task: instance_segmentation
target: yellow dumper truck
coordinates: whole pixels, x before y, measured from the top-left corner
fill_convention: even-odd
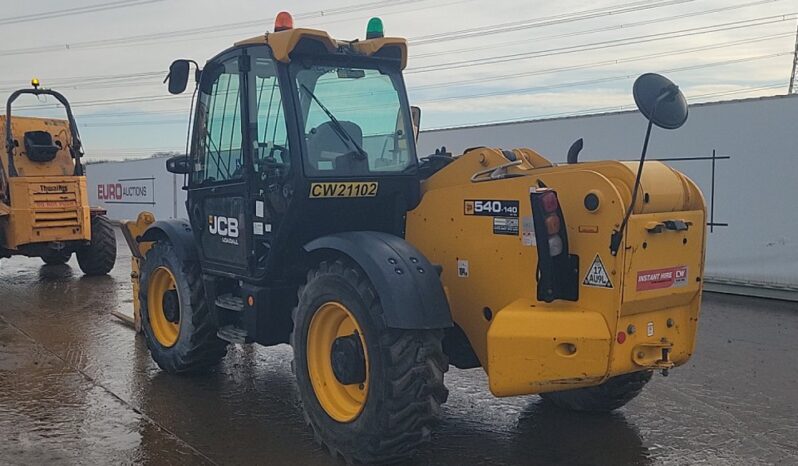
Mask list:
[[[38,80],[34,79],[31,88],[18,90],[10,95],[6,104],[6,115],[0,115],[0,126],[4,131],[4,149],[0,155],[0,258],[20,255],[40,258],[47,264],[65,264],[75,252],[81,270],[88,275],[100,275],[108,273],[113,267],[116,259],[116,241],[114,229],[101,208],[90,208],[86,188],[86,179],[81,158],[83,151],[77,127],[68,100],[61,94],[53,90],[40,88]],[[12,103],[22,95],[51,96],[63,106],[67,114],[67,120],[12,116]]]

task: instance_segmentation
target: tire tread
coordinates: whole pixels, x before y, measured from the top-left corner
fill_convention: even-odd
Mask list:
[[[326,274],[337,275],[350,284],[361,298],[375,322],[380,322],[377,337],[386,372],[387,387],[377,421],[378,429],[363,436],[351,451],[341,452],[330,438],[313,423],[302,398],[301,390],[297,390],[297,396],[302,403],[305,422],[312,428],[315,440],[334,457],[340,456],[348,463],[382,463],[399,461],[413,455],[419,447],[430,440],[432,429],[437,423],[440,406],[448,399],[448,391],[444,384],[444,375],[448,368],[448,361],[442,350],[443,330],[407,330],[386,328],[381,324],[383,311],[376,292],[364,273],[356,265],[340,260],[324,261],[307,273],[307,282],[298,289],[299,304],[291,313],[296,324],[300,306],[309,284]],[[296,348],[296,325],[291,337],[291,345]],[[292,370],[296,373],[296,364],[292,361]]]
[[[104,216],[94,216],[91,221],[91,242],[89,246],[79,249],[76,254],[79,265],[84,274],[91,276],[104,275],[110,272],[115,267],[117,248],[115,231],[109,219]]]

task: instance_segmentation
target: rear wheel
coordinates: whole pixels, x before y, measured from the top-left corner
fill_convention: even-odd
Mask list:
[[[382,309],[374,288],[359,267],[339,261],[323,262],[308,274],[307,284],[299,290],[299,303],[294,312],[294,329],[291,340],[294,351],[293,366],[306,421],[313,430],[315,439],[335,456],[341,455],[346,461],[368,463],[397,460],[412,455],[422,443],[428,441],[441,404],[446,401],[448,394],[443,382],[444,374],[448,367],[441,343],[443,332],[438,330],[402,330],[386,328],[382,320]]]
[[[72,255],[72,251],[54,251],[41,257],[42,261],[47,265],[62,265],[68,262]]]
[[[540,394],[541,398],[550,403],[561,408],[577,411],[608,412],[619,408],[625,405],[641,393],[644,387],[652,377],[652,371],[643,371],[612,377],[601,385],[556,392],[544,393]]]
[[[104,216],[93,216],[91,222],[91,240],[89,245],[78,250],[77,255],[78,263],[82,271],[87,275],[103,275],[108,273],[114,268],[116,257],[116,238],[114,230],[109,219]]]
[[[171,373],[184,373],[201,371],[216,365],[226,354],[226,343],[215,335],[218,330],[205,297],[199,264],[195,262],[184,262],[177,255],[169,242],[157,242],[147,253],[141,272],[139,297],[142,328],[152,356],[161,369]]]

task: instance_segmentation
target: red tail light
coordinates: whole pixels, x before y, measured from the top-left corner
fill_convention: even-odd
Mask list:
[[[544,209],[546,213],[552,213],[556,212],[559,206],[557,196],[554,191],[548,191],[543,194],[541,198]]]
[[[570,300],[574,301],[578,300],[579,275],[578,256],[569,254],[567,231],[556,191],[548,188],[532,189],[530,196],[534,228],[537,241],[538,258],[537,275],[537,296],[540,301],[550,302],[556,299]]]

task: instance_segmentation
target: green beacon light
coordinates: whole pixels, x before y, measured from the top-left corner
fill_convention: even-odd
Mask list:
[[[367,24],[366,39],[371,39],[380,38],[384,37],[383,23],[381,19],[377,17],[372,17]]]

